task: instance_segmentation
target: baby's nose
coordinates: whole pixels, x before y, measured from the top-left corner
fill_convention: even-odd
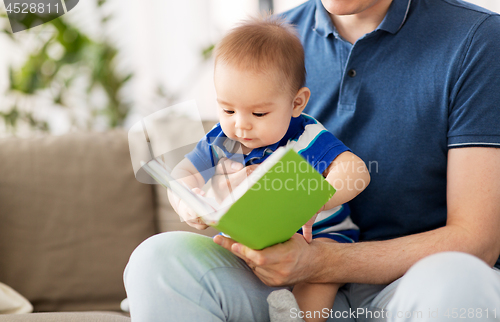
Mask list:
[[[235,123],[236,128],[243,130],[247,130],[251,129],[252,126],[250,121],[245,117],[239,117],[238,119],[237,117],[236,125]]]

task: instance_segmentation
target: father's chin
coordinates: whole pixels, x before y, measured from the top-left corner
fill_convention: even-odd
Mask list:
[[[321,0],[323,5],[328,12],[332,15],[342,16],[358,14],[376,5],[380,2],[390,2],[393,0]]]

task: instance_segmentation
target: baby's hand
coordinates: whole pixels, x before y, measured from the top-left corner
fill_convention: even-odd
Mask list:
[[[304,239],[309,243],[311,243],[312,239],[312,227],[318,214],[324,209],[324,205],[307,223],[302,226],[302,231]]]
[[[196,213],[182,200],[180,200],[180,202],[178,206],[177,211],[179,215],[188,225],[197,229],[202,230],[206,229],[208,227]],[[194,188],[193,191],[194,192],[201,195],[204,195],[204,193],[201,189],[197,188]]]
[[[212,178],[212,188],[217,202],[221,203],[232,191],[235,188],[243,181],[256,169],[258,165],[252,165],[244,167],[241,163],[236,162],[226,158],[222,158],[219,162],[216,168],[215,174]]]

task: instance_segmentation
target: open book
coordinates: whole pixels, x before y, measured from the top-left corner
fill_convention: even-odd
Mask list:
[[[261,249],[287,240],[311,218],[334,194],[335,190],[306,160],[290,147],[286,148],[282,147],[277,150],[271,155],[239,185],[231,193],[221,204],[217,204],[214,199],[206,198],[195,193],[181,181],[177,181],[170,175],[171,171],[159,158],[154,159],[143,165],[144,170],[159,183],[169,189],[188,204],[201,218],[205,223],[228,235],[235,240],[253,249]]]

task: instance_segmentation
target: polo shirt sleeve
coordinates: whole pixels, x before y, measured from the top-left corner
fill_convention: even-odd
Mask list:
[[[475,146],[488,147],[500,147],[500,61],[499,57],[500,49],[500,15],[488,15],[478,26],[468,39],[469,43],[465,51],[458,78],[452,89],[450,97],[448,121],[448,148],[469,147]]]
[[[298,140],[294,148],[302,156],[319,172],[323,173],[335,158],[342,153],[351,150],[330,132],[325,129],[321,124],[317,123],[318,124],[310,124],[306,126],[304,131]]]
[[[204,138],[198,142],[194,150],[184,156],[195,166],[198,171],[203,177],[205,181],[205,183],[212,178],[215,173],[216,160],[210,144],[222,131],[218,123],[210,132],[206,134]]]

